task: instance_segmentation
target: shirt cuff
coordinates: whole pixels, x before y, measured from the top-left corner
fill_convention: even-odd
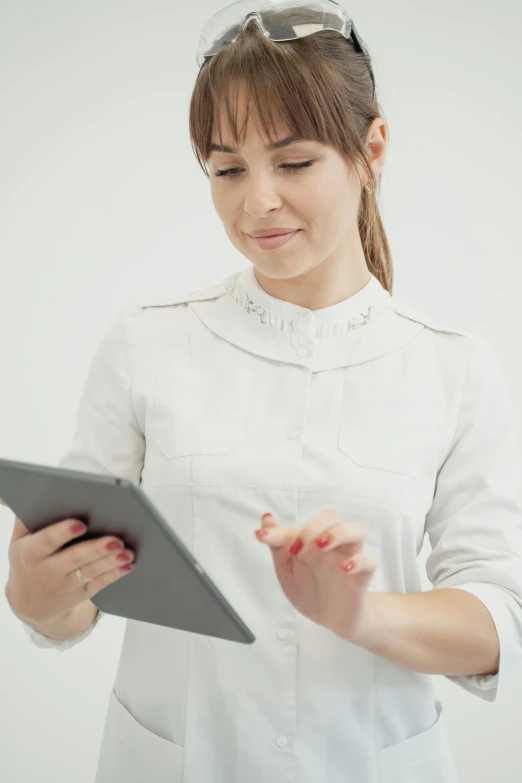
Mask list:
[[[62,651],[69,649],[85,639],[92,631],[104,614],[99,609],[92,623],[82,634],[70,639],[64,640],[58,640],[41,633],[22,621],[22,625],[33,644],[37,647],[42,648],[50,648]]]
[[[452,589],[461,589],[476,596],[487,608],[494,622],[499,641],[500,653],[499,668],[497,674],[483,675],[444,675],[450,680],[470,693],[492,703],[496,700],[499,690],[514,672],[522,656],[522,609],[519,603],[506,589],[492,583],[470,582],[459,585],[451,585]]]

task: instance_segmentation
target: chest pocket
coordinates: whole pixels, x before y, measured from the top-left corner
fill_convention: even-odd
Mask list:
[[[166,363],[159,371],[154,390],[154,437],[159,447],[167,458],[172,458],[198,454],[225,454],[236,448],[246,439],[251,408],[251,398],[254,377],[250,371],[234,369],[206,370],[180,368]]]
[[[341,451],[358,466],[413,477],[418,476],[431,466],[435,466],[440,442],[440,405],[432,389],[422,388],[429,383],[421,381],[401,386],[379,382],[378,375],[371,379],[369,375],[366,381],[345,379],[344,385],[338,444]]]

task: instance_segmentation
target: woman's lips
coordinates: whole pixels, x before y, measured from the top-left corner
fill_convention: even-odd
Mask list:
[[[255,244],[262,249],[269,250],[278,248],[290,242],[300,231],[300,229],[295,231],[284,234],[261,237],[254,237],[249,235]]]

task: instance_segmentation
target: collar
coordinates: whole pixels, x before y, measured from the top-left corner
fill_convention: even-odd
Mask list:
[[[365,326],[389,305],[391,296],[371,272],[369,282],[360,290],[348,298],[336,304],[315,311],[277,298],[265,291],[257,281],[252,265],[243,271],[235,273],[224,282],[230,297],[251,316],[270,329],[288,333],[299,332],[320,338],[335,337]]]
[[[371,317],[363,328],[354,328],[324,337],[315,335],[314,313],[319,313],[274,298],[264,292],[269,299],[258,298],[259,292],[253,287],[245,289],[256,295],[257,306],[262,307],[261,302],[271,303],[271,315],[276,318],[283,315],[292,317],[281,319],[291,325],[291,329],[267,328],[267,324],[247,311],[241,301],[241,284],[238,288],[238,298],[234,293],[238,279],[244,274],[248,283],[248,272],[235,272],[218,285],[173,301],[185,301],[203,325],[225,340],[251,353],[284,363],[297,365],[314,372],[344,367],[372,360],[396,350],[412,340],[426,325],[414,315],[408,317],[408,308],[403,308],[381,285],[377,278],[354,296],[362,295],[357,301],[353,297],[323,310],[335,316],[329,324],[346,324],[346,316],[355,301],[366,304],[365,297],[371,294],[373,303]],[[302,323],[297,315],[299,311],[304,312],[309,322]],[[173,300],[169,299],[164,303],[172,304]],[[343,319],[338,318],[342,311]]]

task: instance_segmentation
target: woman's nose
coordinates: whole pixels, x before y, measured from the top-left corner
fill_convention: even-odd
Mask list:
[[[248,181],[245,185],[244,208],[249,214],[255,217],[260,217],[272,209],[279,207],[281,204],[281,198],[274,186],[274,184],[270,177],[256,177],[250,176]]]

